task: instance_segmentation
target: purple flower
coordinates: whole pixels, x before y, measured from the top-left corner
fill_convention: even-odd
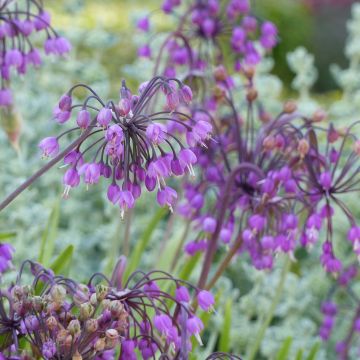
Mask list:
[[[7,107],[13,104],[13,98],[11,90],[6,88],[1,88],[0,91],[0,107]]]
[[[78,126],[82,129],[86,129],[89,125],[91,121],[91,116],[88,110],[83,109],[78,113],[77,120],[76,119]]]
[[[184,286],[179,286],[178,288],[177,286],[175,293],[175,297],[177,301],[182,302],[188,303],[190,300],[190,295],[188,289]]]
[[[151,56],[151,50],[149,46],[147,45],[145,45],[141,47],[138,50],[138,55],[139,57],[150,58]]]
[[[150,27],[149,19],[150,18],[146,17],[148,16],[140,18],[137,22],[137,28],[142,31],[147,32],[148,32]]]
[[[162,206],[166,206],[165,205],[169,207],[170,211],[173,211],[173,205],[174,205],[177,198],[177,193],[175,190],[168,186],[163,187],[165,188],[159,190],[157,194],[157,199],[158,203]]]
[[[44,138],[39,144],[38,147],[42,150],[44,158],[45,157],[52,157],[58,154],[59,150],[59,145],[58,141],[56,137],[46,137],[48,138]]]
[[[12,262],[13,253],[15,250],[11,244],[4,243],[0,243],[0,274],[4,273],[7,270],[12,267]]]
[[[215,301],[213,296],[210,292],[206,290],[203,290],[199,292],[197,297],[199,305],[204,311],[211,311],[213,308],[214,303],[215,305]]]
[[[51,359],[54,355],[55,357],[56,351],[56,344],[51,340],[47,340],[43,345],[42,350],[42,354],[45,358],[46,359]]]
[[[99,112],[97,118],[97,120],[99,125],[106,128],[110,123],[112,119],[112,113],[111,109],[107,108],[102,108]]]

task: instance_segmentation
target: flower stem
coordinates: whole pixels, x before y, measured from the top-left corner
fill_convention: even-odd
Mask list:
[[[210,290],[215,284],[226,269],[234,256],[237,252],[241,246],[243,241],[242,237],[240,233],[231,249],[229,250],[221,264],[219,265],[218,269],[214,275],[205,287],[206,290]]]
[[[94,119],[88,128],[82,133],[80,137],[79,137],[61,152],[36,172],[23,183],[15,190],[4,199],[0,204],[0,212],[6,207],[19,195],[25,190],[40,177],[60,161],[72,150],[77,146],[83,142],[92,130],[92,126],[96,124],[96,119]]]
[[[257,336],[250,351],[248,357],[247,355],[247,360],[254,360],[258,352],[260,346],[264,337],[265,333],[271,322],[273,318],[277,305],[279,304],[285,283],[286,277],[290,267],[291,262],[289,256],[287,256],[280,275],[280,279],[275,291],[275,295],[271,304],[270,308],[267,313],[267,315],[260,329],[257,334]]]
[[[221,205],[219,209],[216,226],[215,230],[210,239],[207,249],[203,266],[200,277],[198,283],[198,288],[204,288],[208,277],[213,259],[216,251],[218,238],[225,218],[230,200],[234,182],[236,177],[238,173],[245,170],[249,172],[254,172],[262,178],[264,177],[263,171],[256,166],[250,163],[245,162],[242,163],[230,173],[224,191]]]

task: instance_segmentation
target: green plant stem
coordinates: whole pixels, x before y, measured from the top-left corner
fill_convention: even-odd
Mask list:
[[[254,344],[250,350],[249,355],[245,358],[248,360],[254,360],[257,354],[263,339],[266,331],[270,324],[273,318],[276,308],[280,301],[283,290],[285,283],[286,277],[289,270],[291,261],[289,257],[287,256],[283,267],[281,272],[280,279],[275,291],[275,295],[271,304],[270,308],[264,321],[260,329],[257,334]]]
[[[122,253],[125,257],[128,257],[130,252],[130,233],[132,220],[133,214],[133,208],[130,208],[125,216],[125,223],[124,238],[122,250],[123,250]]]
[[[186,239],[190,229],[190,221],[186,221],[186,226],[184,230],[182,235],[175,252],[171,264],[170,271],[173,272],[177,265],[180,258],[180,254]]]

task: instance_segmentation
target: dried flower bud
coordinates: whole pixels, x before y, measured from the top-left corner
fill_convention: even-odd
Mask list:
[[[295,101],[293,100],[289,100],[284,104],[283,111],[285,113],[290,114],[297,110],[297,105]]]
[[[216,81],[226,81],[227,75],[227,73],[225,67],[222,65],[220,65],[216,67],[214,71],[214,76]]]
[[[270,151],[274,149],[276,145],[276,141],[274,137],[270,135],[266,137],[265,137],[263,141],[263,146],[266,151]]]
[[[44,304],[43,299],[39,296],[35,296],[31,298],[32,304],[32,306],[35,311],[40,312],[43,310],[44,306]]]
[[[51,316],[46,319],[46,326],[50,329],[48,330],[53,330],[57,328],[58,323],[55,317],[53,316]]]
[[[80,319],[83,320],[87,320],[92,314],[94,310],[93,306],[88,302],[87,303],[81,304],[80,307]]]
[[[51,288],[50,293],[50,294],[53,300],[58,303],[62,303],[65,299],[66,295],[66,290],[63,286],[59,285],[55,285]]]
[[[87,332],[92,333],[96,332],[98,328],[98,323],[96,319],[88,319],[85,324],[85,328]]]
[[[111,348],[115,347],[116,344],[119,338],[119,333],[114,329],[107,329],[105,335],[106,333],[106,348]]]
[[[80,333],[81,331],[81,327],[80,323],[76,318],[75,320],[71,320],[67,328],[67,330],[71,333],[69,334],[75,335]]]
[[[65,346],[66,340],[68,336],[68,331],[64,329],[61,329],[57,334],[56,338],[56,342],[60,344],[60,346]]]
[[[324,110],[320,109],[318,110],[316,110],[312,117],[312,120],[315,122],[320,122],[324,120],[327,116],[327,114]]]
[[[96,293],[93,293],[90,298],[90,302],[93,306],[97,305],[98,302]]]
[[[298,144],[298,145],[297,149],[299,153],[301,158],[303,158],[308,154],[310,147],[310,146],[307,140],[305,139],[301,139]]]
[[[78,353],[78,349],[73,356],[72,359],[73,360],[82,360],[83,358],[79,352]]]
[[[96,286],[96,291],[97,299],[99,302],[103,300],[106,296],[108,294],[109,288],[107,286],[100,284]]]
[[[116,301],[112,301],[110,305],[110,310],[113,317],[118,318],[120,316],[124,309],[124,307],[121,301],[119,300],[114,300]]]
[[[250,65],[245,65],[243,68],[243,72],[246,77],[250,80],[254,77],[255,73],[255,67]]]
[[[258,93],[256,89],[252,88],[249,88],[247,92],[247,96],[246,96],[248,101],[251,102],[255,101],[258,96]]]
[[[100,352],[104,350],[105,348],[105,339],[103,338],[99,338],[95,343],[94,347],[95,351]]]

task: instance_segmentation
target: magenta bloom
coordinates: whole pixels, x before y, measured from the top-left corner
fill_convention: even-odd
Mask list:
[[[197,297],[199,305],[204,311],[208,311],[212,310],[215,303],[214,297],[213,296],[209,291],[203,290],[199,292]]]
[[[52,157],[58,154],[59,150],[59,145],[58,141],[56,137],[48,137],[46,138],[45,138],[40,142],[38,146],[43,152],[43,156],[46,157]]]

